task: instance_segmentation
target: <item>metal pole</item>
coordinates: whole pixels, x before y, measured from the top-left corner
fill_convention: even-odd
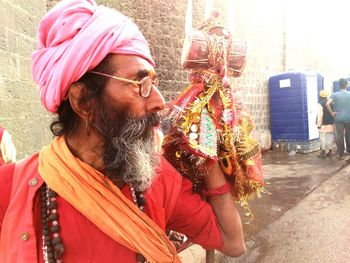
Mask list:
[[[211,249],[212,250],[206,250],[206,263],[214,263],[214,260],[215,250]]]

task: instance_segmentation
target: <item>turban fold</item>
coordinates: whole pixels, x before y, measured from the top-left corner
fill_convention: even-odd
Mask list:
[[[62,0],[43,17],[39,25],[38,34],[38,45],[37,50],[32,53],[32,74],[34,79],[40,90],[41,100],[46,109],[51,112],[56,112],[71,84],[78,80],[88,71],[96,67],[109,53],[136,55],[142,57],[154,66],[154,62],[151,56],[147,42],[137,26],[128,18],[117,11],[103,6],[99,6],[92,0]]]

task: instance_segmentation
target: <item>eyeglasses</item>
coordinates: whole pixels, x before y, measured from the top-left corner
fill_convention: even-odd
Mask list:
[[[136,85],[140,86],[139,87],[139,95],[144,98],[148,98],[149,97],[153,87],[153,85],[158,88],[159,84],[159,78],[155,77],[154,80],[152,77],[148,76],[147,76],[143,78],[139,81],[132,80],[115,76],[99,72],[93,71],[88,71],[91,73],[107,77],[117,80],[122,81]]]

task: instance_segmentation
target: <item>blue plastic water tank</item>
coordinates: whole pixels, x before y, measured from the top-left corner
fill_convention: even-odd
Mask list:
[[[317,73],[313,72],[288,71],[274,75],[269,78],[269,95],[270,103],[271,125],[272,141],[307,141],[317,139],[319,135],[316,123],[318,96],[319,77]]]

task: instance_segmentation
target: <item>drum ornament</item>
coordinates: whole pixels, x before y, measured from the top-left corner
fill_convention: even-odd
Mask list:
[[[230,85],[229,77],[240,77],[246,61],[246,42],[233,41],[232,36],[228,30],[215,24],[215,17],[211,17],[199,30],[193,29],[190,35],[186,36],[182,56],[182,66],[186,69],[191,69],[190,84],[171,102],[166,116],[170,121],[170,128],[163,141],[164,156],[181,174],[192,181],[194,191],[201,194],[204,189],[203,178],[208,172],[207,168],[213,160],[218,160],[224,174],[231,186],[231,191],[235,201],[241,204],[246,209],[250,210],[248,203],[255,196],[260,196],[264,188],[262,173],[261,152],[257,141],[252,136],[253,124],[248,110],[238,101],[236,91]]]

